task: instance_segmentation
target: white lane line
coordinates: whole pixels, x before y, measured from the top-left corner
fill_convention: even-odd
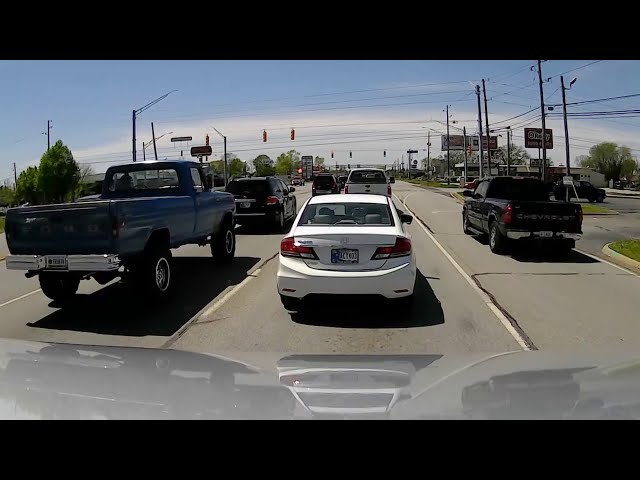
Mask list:
[[[8,305],[25,298],[36,293],[41,292],[41,289],[38,289],[20,296],[8,301],[1,304],[0,303],[0,308],[1,308]]]
[[[582,254],[600,262],[601,262],[616,268],[630,275],[640,278],[640,275],[632,271],[606,260],[591,254],[585,251],[575,248],[575,250]]]
[[[207,316],[213,313],[221,307],[236,294],[239,290],[245,286],[252,280],[260,274],[262,268],[257,268],[251,275],[247,277],[239,284],[234,287],[222,297],[216,301],[203,312],[201,316]]]
[[[413,215],[416,222],[430,239],[478,295],[487,306],[501,322],[505,328],[523,349],[527,351],[531,350],[524,339],[513,326],[509,320],[492,301],[486,293],[482,291],[472,279],[429,231],[426,227],[400,198],[396,194],[396,197],[409,212]],[[405,201],[413,194],[405,196]]]

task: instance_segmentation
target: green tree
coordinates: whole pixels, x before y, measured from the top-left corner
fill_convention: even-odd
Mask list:
[[[11,188],[0,186],[0,206],[11,206],[16,202],[16,197],[15,190]]]
[[[589,149],[589,155],[580,159],[580,165],[591,168],[605,175],[606,180],[612,180],[617,181],[633,173],[637,168],[637,163],[631,154],[631,150],[625,146],[619,146],[615,143],[611,142],[603,142],[593,146]]]
[[[316,156],[314,160],[314,163],[316,167],[321,167],[324,165],[325,161],[326,160],[322,157]]]
[[[229,171],[229,176],[238,176],[243,174],[245,170],[245,162],[240,159],[236,157],[229,161],[228,165]]]
[[[39,179],[38,184],[45,197],[45,201],[54,202],[62,202],[67,198],[72,196],[80,180],[80,169],[68,147],[64,145],[62,141],[58,140],[49,150],[45,152],[41,159],[39,169]]]
[[[524,148],[518,145],[512,144],[510,148],[510,165],[528,165],[530,157]],[[498,160],[502,163],[506,164],[507,160],[508,152],[507,146],[504,145],[499,147],[495,155]]]
[[[275,169],[273,168],[272,161],[269,156],[262,154],[256,157],[253,161],[254,166],[256,171],[256,176],[267,176],[275,174]]]
[[[287,175],[293,172],[294,165],[300,160],[300,155],[296,150],[291,150],[286,153],[279,155],[276,160],[275,170],[277,175]]]
[[[16,199],[21,202],[27,202],[31,204],[36,204],[40,201],[41,193],[39,186],[39,176],[38,167],[32,166],[25,169],[27,170],[22,171],[18,177],[16,189]]]

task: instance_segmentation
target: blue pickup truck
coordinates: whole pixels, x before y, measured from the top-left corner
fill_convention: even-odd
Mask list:
[[[209,245],[215,262],[222,265],[231,263],[235,254],[235,202],[232,194],[212,190],[212,180],[199,162],[170,160],[132,163],[110,167],[106,172],[102,192],[97,198],[62,204],[20,207],[7,210],[5,231],[10,255],[6,260],[7,269],[27,271],[26,277],[38,276],[44,294],[58,303],[72,300],[82,279],[93,278],[103,285],[118,277],[132,281],[153,298],[167,298],[173,282],[171,249],[188,244]]]

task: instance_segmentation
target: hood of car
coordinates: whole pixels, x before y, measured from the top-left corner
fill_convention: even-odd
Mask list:
[[[320,418],[429,419],[521,418],[532,419],[634,418],[640,417],[640,355],[631,352],[591,353],[510,352],[494,354],[455,355],[316,355],[243,352],[215,355],[175,350],[87,346],[0,340],[0,418],[67,419],[298,419]]]

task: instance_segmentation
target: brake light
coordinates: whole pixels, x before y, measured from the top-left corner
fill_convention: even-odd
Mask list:
[[[345,185],[344,189],[344,193],[347,194],[348,192],[348,185]]]
[[[507,225],[512,223],[513,217],[513,208],[512,204],[508,204],[505,209],[505,211],[503,217],[503,223]]]
[[[276,205],[278,202],[278,197],[274,196],[268,196],[266,200],[266,204],[269,205]]]
[[[318,258],[313,248],[304,246],[295,245],[295,237],[286,237],[282,239],[280,249],[280,253],[282,256],[298,258],[318,259]]]
[[[401,257],[411,255],[412,246],[410,240],[404,237],[397,237],[396,241],[394,246],[378,247],[375,252],[371,259],[376,260],[384,259]]]

